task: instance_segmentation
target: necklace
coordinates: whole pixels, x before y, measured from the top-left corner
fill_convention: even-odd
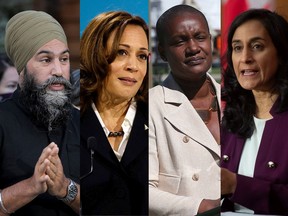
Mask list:
[[[109,132],[108,137],[112,137],[123,136],[124,135],[124,131],[122,130],[123,131]]]
[[[199,115],[205,124],[208,124],[211,118],[211,112],[215,112],[218,111],[217,98],[216,93],[211,83],[210,79],[207,79],[208,85],[209,85],[210,93],[212,94],[212,98],[211,103],[208,109],[197,109],[196,107],[196,110]]]

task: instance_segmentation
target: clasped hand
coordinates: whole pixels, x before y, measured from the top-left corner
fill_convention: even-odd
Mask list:
[[[59,150],[58,146],[53,142],[43,149],[43,150],[35,166],[34,171],[32,178],[33,185],[31,185],[34,189],[36,194],[40,194],[47,191],[50,195],[58,197],[65,197],[67,192],[67,187],[70,181],[65,177],[62,164],[58,154]]]

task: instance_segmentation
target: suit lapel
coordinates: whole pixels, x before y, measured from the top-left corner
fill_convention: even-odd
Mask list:
[[[197,113],[188,100],[186,100],[188,101],[181,104],[181,105],[170,112],[166,114],[164,118],[177,128],[177,129],[185,134],[200,144],[210,149],[220,156],[220,150],[219,146],[210,132],[202,120]]]
[[[220,150],[219,146],[212,135],[207,127],[191,104],[178,85],[174,80],[171,74],[170,74],[163,84],[164,97],[164,101],[167,106],[164,118],[168,121],[179,130],[200,144],[210,149],[220,156]]]
[[[109,143],[101,125],[92,108],[93,107],[89,107],[85,113],[81,117],[81,135],[82,139],[86,140],[86,144],[88,139],[91,136],[96,138],[96,144],[90,147],[94,150],[95,156],[96,157],[100,157],[105,160],[113,164],[118,163],[118,160],[113,151]]]
[[[137,106],[137,110],[128,142],[123,156],[121,162],[124,166],[126,166],[139,156],[138,155],[142,153],[143,151],[147,150],[147,155],[148,153],[148,119],[146,114],[148,113],[148,106],[138,102]]]
[[[137,106],[137,110],[128,142],[123,156],[121,160],[121,165],[126,166],[139,156],[143,151],[147,150],[148,155],[148,118],[146,114],[148,113],[148,106],[138,102]],[[100,157],[114,165],[118,167],[120,165],[118,160],[113,151],[108,141],[101,125],[92,108],[90,106],[87,111],[81,117],[81,137],[87,142],[88,138],[92,136],[96,138],[97,144],[91,147],[95,153],[95,157]]]

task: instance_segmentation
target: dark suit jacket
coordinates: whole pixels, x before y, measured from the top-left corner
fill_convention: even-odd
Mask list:
[[[134,121],[128,142],[123,157],[119,163],[108,141],[101,125],[92,108],[89,108],[81,117],[81,175],[82,177],[89,173],[91,164],[90,155],[91,151],[87,147],[87,141],[89,137],[96,137],[95,143],[90,148],[94,150],[93,165],[93,172],[89,175],[81,179],[81,191],[82,213],[84,215],[148,215],[148,127],[148,108],[147,104],[138,103],[136,115]]]
[[[278,114],[275,111],[277,104],[273,105],[271,113],[274,118],[266,122],[255,165],[254,177],[252,178],[240,175],[237,175],[237,187],[233,196],[223,202],[223,210],[233,210],[234,202],[253,210],[255,214],[273,214],[288,215],[288,111]],[[245,142],[245,140],[238,137],[236,135],[223,130],[221,133],[221,152],[222,156],[221,163],[222,167],[227,168],[233,172],[237,173],[241,155]],[[226,160],[223,160],[225,154]]]

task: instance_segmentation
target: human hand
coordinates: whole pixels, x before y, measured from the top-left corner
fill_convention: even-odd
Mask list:
[[[53,196],[61,197],[61,198],[66,196],[69,183],[69,180],[65,177],[61,160],[60,159],[58,153],[59,153],[59,149],[57,145],[56,144],[52,142],[53,148],[51,153],[49,157],[50,162],[47,168],[46,173],[47,174],[49,178],[47,179],[48,193]]]
[[[233,194],[234,193],[236,188],[237,182],[236,174],[232,172],[225,168],[221,168],[221,195]]]
[[[32,177],[30,178],[31,182],[31,186],[33,187],[33,193],[34,191],[35,195],[38,195],[47,191],[47,185],[46,181],[50,178],[49,177],[46,173],[47,167],[49,166],[50,162],[50,160],[48,159],[52,152],[52,150],[54,147],[53,143],[44,148],[36,164],[34,169],[34,173]]]
[[[198,210],[198,214],[202,213],[215,208],[220,206],[220,199],[214,200],[203,199],[200,204]]]

